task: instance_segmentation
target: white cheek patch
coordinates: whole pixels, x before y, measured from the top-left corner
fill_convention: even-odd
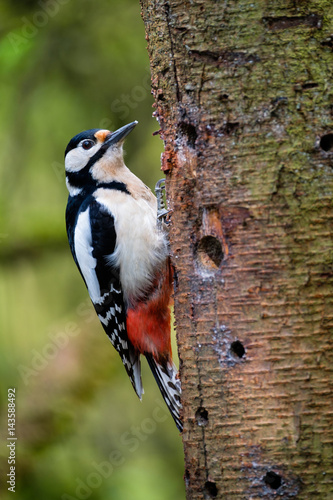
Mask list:
[[[65,168],[67,172],[77,172],[85,167],[88,162],[93,155],[99,150],[102,144],[98,143],[89,150],[85,150],[80,146],[72,150],[66,155],[65,162]]]

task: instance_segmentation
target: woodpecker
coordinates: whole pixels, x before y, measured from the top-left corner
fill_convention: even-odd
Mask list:
[[[106,333],[120,356],[135,391],[141,401],[143,392],[140,356],[145,356],[163,397],[178,428],[182,430],[180,414],[181,403],[180,399],[181,389],[177,371],[172,359],[170,332],[171,328],[170,309],[173,281],[168,248],[167,236],[157,216],[157,199],[149,188],[125,166],[123,155],[123,141],[139,122],[134,121],[113,132],[102,129],[90,129],[78,134],[70,140],[65,151],[66,184],[69,192],[66,214],[67,234],[72,255],[84,281],[98,317]],[[165,209],[158,215],[165,216]]]

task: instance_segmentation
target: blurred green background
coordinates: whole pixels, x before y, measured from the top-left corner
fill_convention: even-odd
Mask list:
[[[110,1],[62,0],[16,1],[2,0],[0,8],[0,117],[1,137],[0,160],[0,434],[1,442],[0,467],[0,496],[2,500],[13,498],[7,487],[8,460],[6,407],[8,387],[16,387],[17,432],[16,463],[16,498],[23,500],[83,499],[100,500],[179,500],[184,498],[182,445],[180,436],[166,409],[145,361],[142,368],[145,392],[142,404],[136,397],[120,360],[103,331],[87,298],[87,292],[71,257],[66,237],[64,220],[67,192],[64,181],[63,152],[69,139],[82,130],[95,127],[115,129],[137,118],[139,125],[125,143],[127,165],[152,188],[161,175],[159,168],[162,140],[152,134],[159,126],[152,116],[149,67],[143,24],[138,0]]]

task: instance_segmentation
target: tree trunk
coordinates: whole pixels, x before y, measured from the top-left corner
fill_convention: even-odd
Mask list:
[[[333,20],[331,0],[276,0],[269,2],[250,0],[141,0],[148,43],[156,110],[165,146],[162,161],[171,216],[170,239],[172,258],[176,273],[175,292],[175,313],[183,394],[185,478],[188,499],[218,498],[243,499],[274,498],[333,499],[333,404],[332,400],[333,250],[332,168],[333,164],[332,72]]]

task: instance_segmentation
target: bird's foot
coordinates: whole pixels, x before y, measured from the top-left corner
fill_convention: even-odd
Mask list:
[[[165,189],[165,179],[163,178],[158,181],[155,186],[155,192],[157,200],[157,219],[158,225],[160,228],[164,224],[168,225],[167,216],[170,212],[171,211],[166,208]]]

